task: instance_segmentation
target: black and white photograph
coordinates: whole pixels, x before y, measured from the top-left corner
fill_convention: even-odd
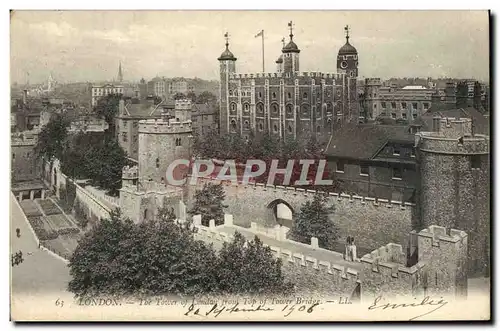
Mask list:
[[[490,64],[490,12],[486,10],[276,10],[10,10],[10,162],[9,223],[10,320],[15,322],[56,321],[272,322],[277,321],[381,322],[400,321],[487,321],[491,319],[492,226],[490,134],[492,103]]]

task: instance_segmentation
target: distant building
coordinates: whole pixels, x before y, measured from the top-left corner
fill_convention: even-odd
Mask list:
[[[200,135],[206,134],[211,131],[218,132],[218,124],[219,120],[218,116],[218,112],[215,104],[211,103],[206,103],[204,104],[193,104],[191,115],[193,133]]]
[[[123,85],[107,84],[103,84],[105,85],[93,85],[91,88],[91,105],[92,107],[96,106],[99,99],[105,96],[112,94],[123,94],[125,89]]]
[[[35,153],[35,148],[37,141],[39,130],[33,130],[14,134],[11,137],[11,182],[22,182],[31,181],[39,178],[41,168]]]
[[[180,93],[185,95],[193,90],[189,85],[187,81],[180,79],[171,79],[163,77],[154,77],[151,81],[147,83],[147,89],[148,95],[151,95],[164,98],[172,98],[176,94]]]
[[[437,91],[421,85],[411,85],[401,88],[394,86],[384,86],[380,78],[367,78],[365,80],[364,89],[361,100],[364,117],[367,122],[375,121],[378,118],[389,118],[393,120],[398,120],[403,122],[410,123],[425,112],[432,106],[433,96]]]

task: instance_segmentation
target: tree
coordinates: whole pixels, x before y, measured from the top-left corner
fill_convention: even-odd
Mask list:
[[[194,103],[196,103],[197,97],[195,93],[191,91],[187,93],[186,98],[191,100]]]
[[[338,229],[330,218],[330,214],[334,211],[334,206],[327,206],[327,202],[326,195],[322,194],[316,194],[312,201],[308,201],[303,204],[290,232],[290,236],[295,240],[305,243],[310,243],[311,237],[316,237],[321,248],[332,249],[336,240],[338,239]]]
[[[201,215],[202,225],[208,226],[211,219],[215,219],[215,224],[219,225],[224,223],[224,208],[228,208],[226,204],[224,206],[225,194],[222,184],[217,184],[208,183],[200,190],[196,190],[194,197],[194,203],[192,209],[188,210],[190,215]]]
[[[70,260],[69,266],[72,279],[67,288],[78,297],[96,295],[185,295],[257,293],[283,294],[292,289],[292,284],[285,283],[281,270],[281,260],[273,258],[269,248],[263,246],[262,242],[257,238],[245,246],[243,237],[237,233],[233,242],[224,245],[220,253],[216,253],[213,247],[195,239],[191,230],[176,223],[172,209],[164,205],[160,210],[156,219],[136,224],[127,219],[122,219],[120,212],[115,210],[109,219],[103,220],[86,233],[79,243]]]
[[[99,99],[95,108],[96,114],[104,118],[107,123],[108,123],[109,127],[109,131],[110,137],[114,135],[115,122],[114,121],[115,117],[118,113],[119,109],[119,103],[122,97],[122,94],[110,94]]]
[[[245,244],[246,240],[240,233],[236,232],[233,241],[229,243],[225,243],[219,253],[219,264],[216,269],[218,272],[218,283],[219,289],[222,294],[230,293],[247,294],[288,294],[293,288],[292,284],[284,281],[284,277],[282,273],[282,260],[274,258],[269,247],[264,247],[263,243],[257,236],[251,241]]]
[[[56,113],[51,118],[46,126],[44,126],[39,134],[37,144],[35,150],[38,156],[48,160],[61,159],[66,147],[66,142],[68,135],[68,130],[69,122],[63,115]]]
[[[203,104],[211,102],[215,102],[217,99],[217,98],[213,93],[206,91],[205,91],[198,95],[198,96],[196,100],[196,103]]]

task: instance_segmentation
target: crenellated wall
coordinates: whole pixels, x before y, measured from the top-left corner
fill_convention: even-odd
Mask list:
[[[412,230],[412,221],[415,217],[415,205],[407,202],[393,201],[371,197],[364,197],[333,193],[328,193],[329,201],[335,208],[332,218],[339,230],[339,242],[344,243],[347,236],[354,236],[358,247],[368,248],[379,247],[388,241],[406,243],[407,234]],[[225,202],[228,206],[226,212],[234,215],[236,224],[245,227],[250,227],[251,222],[272,227],[276,224],[272,208],[279,201],[289,206],[295,216],[305,202],[312,199],[316,191],[284,186],[269,186],[261,184],[252,184],[244,185],[225,182],[224,189],[226,196]],[[217,184],[221,181],[207,178],[198,178],[197,185],[188,185],[185,194],[186,201],[191,205],[195,190],[202,188],[204,184],[209,182]]]

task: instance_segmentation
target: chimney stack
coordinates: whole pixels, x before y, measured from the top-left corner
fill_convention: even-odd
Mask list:
[[[23,92],[23,105],[26,105],[27,103],[28,90],[26,89],[24,89]]]

